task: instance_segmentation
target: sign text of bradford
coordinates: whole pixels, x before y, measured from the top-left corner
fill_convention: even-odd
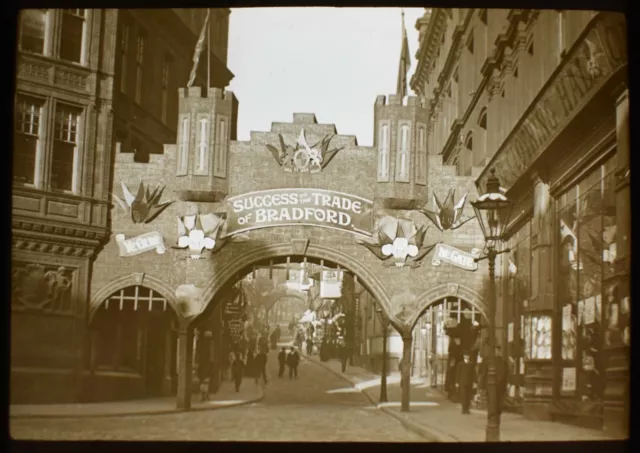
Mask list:
[[[432,262],[433,266],[439,266],[443,261],[466,270],[471,271],[477,270],[477,263],[473,260],[480,255],[475,248],[472,253],[468,253],[448,245],[440,243],[436,247]]]
[[[229,198],[227,202],[227,235],[234,234],[259,228],[296,225],[310,225],[336,229],[367,235],[371,235],[373,202],[357,196],[339,192],[317,189],[295,188],[293,189],[279,189],[254,192]]]
[[[612,74],[627,63],[627,56],[625,28],[623,15],[601,13],[606,15],[595,24],[590,32],[569,56],[551,84],[545,88],[543,93],[532,110],[525,114],[524,120],[517,126],[498,151],[493,161],[485,170],[480,179],[483,186],[486,182],[491,168],[495,168],[497,176],[505,187],[510,188],[520,176],[534,161],[556,134],[582,105],[586,99],[590,98]]]

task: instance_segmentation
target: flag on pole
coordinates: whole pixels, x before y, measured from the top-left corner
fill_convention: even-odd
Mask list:
[[[200,55],[202,51],[204,45],[205,39],[205,33],[207,29],[209,19],[210,9],[208,8],[204,23],[198,40],[195,49],[193,60],[194,65],[193,66],[187,86],[187,87],[191,87],[195,81],[197,69],[199,63]]]
[[[404,98],[408,94],[407,76],[411,63],[410,59],[408,41],[404,19],[404,9],[402,12],[402,43],[398,74],[396,94],[400,95]]]

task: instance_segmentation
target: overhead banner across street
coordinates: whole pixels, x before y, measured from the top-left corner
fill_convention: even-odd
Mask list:
[[[336,229],[364,235],[370,236],[373,224],[373,202],[358,196],[329,190],[302,188],[276,189],[249,193],[229,198],[227,202],[227,236],[243,232],[266,227],[308,225]]]

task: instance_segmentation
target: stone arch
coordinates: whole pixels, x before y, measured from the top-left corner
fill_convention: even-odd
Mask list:
[[[332,262],[351,272],[358,277],[360,283],[374,298],[379,303],[381,308],[392,324],[400,325],[401,324],[391,313],[391,300],[383,284],[371,269],[365,266],[356,258],[338,250],[313,243],[309,243],[307,248],[303,255],[309,258],[322,259]],[[216,294],[239,273],[260,261],[276,258],[284,258],[288,256],[301,255],[301,253],[295,251],[291,242],[262,246],[237,255],[231,260],[226,262],[223,271],[215,273],[202,294],[203,313],[214,299]]]
[[[121,289],[131,286],[144,286],[160,294],[166,299],[169,306],[173,309],[175,313],[178,313],[176,305],[175,294],[175,290],[168,285],[163,281],[150,275],[130,274],[114,279],[98,291],[90,301],[88,322],[91,323],[95,314],[102,303],[112,294]]]
[[[457,297],[476,307],[485,319],[488,319],[488,308],[480,294],[467,286],[461,284],[443,283],[432,288],[426,291],[417,298],[417,309],[408,323],[411,332],[420,317],[428,307],[446,297]]]

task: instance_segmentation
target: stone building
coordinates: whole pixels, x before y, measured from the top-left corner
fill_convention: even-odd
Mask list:
[[[91,390],[84,386],[88,368],[87,302],[90,289],[93,261],[110,235],[113,169],[116,156],[126,155],[140,162],[163,151],[163,143],[175,141],[178,103],[177,91],[187,80],[192,67],[192,54],[206,14],[203,10],[23,9],[18,18],[17,81],[15,97],[12,209],[12,270],[13,284],[11,338],[11,401],[17,403],[34,402],[75,401],[88,398]],[[229,10],[221,9],[211,13],[211,86],[225,87],[233,76],[226,67],[226,53]],[[196,83],[204,83],[207,77],[205,66],[201,64]]]
[[[457,167],[457,175],[473,175],[478,189],[483,192],[490,171],[495,170],[508,197],[517,204],[506,241],[512,252],[501,257],[497,323],[501,343],[511,362],[510,401],[527,416],[560,420],[626,432],[629,365],[629,145],[626,29],[625,16],[612,12],[545,10],[429,9],[416,25],[420,35],[417,68],[410,84],[428,106],[428,152],[442,157],[445,164]]]

